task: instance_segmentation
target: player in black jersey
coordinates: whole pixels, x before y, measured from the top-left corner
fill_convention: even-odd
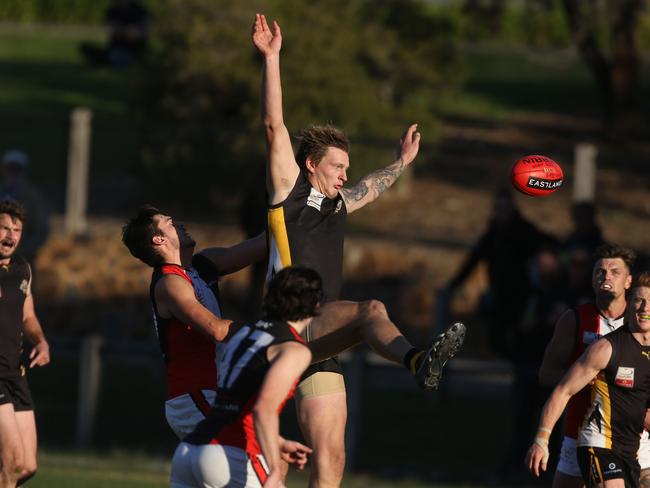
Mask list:
[[[650,272],[643,272],[636,276],[630,289],[624,325],[590,346],[570,369],[554,390],[544,408],[535,440],[528,453],[527,462],[530,470],[537,476],[540,469],[545,470],[548,457],[548,441],[551,432],[570,398],[591,382],[591,403],[580,429],[578,443],[578,459],[583,479],[588,487],[638,487],[640,470],[637,455],[641,434],[643,430],[650,396]]]
[[[273,488],[283,486],[281,459],[302,469],[311,449],[294,441],[287,441],[280,436],[279,423],[279,412],[291,396],[300,376],[310,362],[311,354],[300,335],[316,312],[323,296],[322,280],[316,271],[307,268],[287,267],[280,272],[270,281],[263,305],[263,319],[253,324],[232,323],[219,365],[218,394],[209,416],[177,447],[172,463],[171,488],[210,487]]]
[[[25,375],[26,367],[21,363],[22,341],[23,334],[33,346],[29,356],[29,368],[47,365],[50,360],[49,347],[35,313],[33,298],[31,292],[31,270],[27,261],[15,253],[20,243],[25,215],[23,207],[16,202],[9,200],[0,201],[0,464],[0,487],[13,487],[34,475],[37,468],[36,454],[37,450],[37,438],[33,403]]]
[[[270,253],[269,271],[271,275],[286,266],[297,264],[315,269],[323,276],[326,303],[319,314],[304,331],[314,356],[327,358],[360,342],[364,341],[383,357],[405,365],[416,377],[419,385],[425,389],[437,387],[444,363],[455,354],[463,340],[465,329],[462,324],[456,324],[426,351],[419,351],[409,343],[390,320],[382,303],[375,301],[359,303],[338,301],[341,282],[345,216],[373,201],[389,187],[414,160],[419,150],[420,135],[415,124],[408,127],[399,144],[397,161],[366,176],[351,188],[343,188],[347,180],[349,142],[341,130],[330,126],[312,126],[302,132],[300,146],[295,157],[288,131],[283,120],[280,69],[281,32],[277,23],[270,29],[264,16],[257,14],[253,29],[253,43],[264,57],[262,96],[262,113],[268,149],[267,189],[269,193],[268,234]],[[297,391],[299,420],[304,434],[315,452],[310,486],[333,487],[340,485],[345,463],[344,433],[346,418],[346,399],[342,370],[333,358],[309,368]]]

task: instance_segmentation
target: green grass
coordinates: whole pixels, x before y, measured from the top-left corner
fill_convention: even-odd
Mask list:
[[[32,488],[118,488],[161,488],[169,486],[169,460],[162,458],[153,458],[130,452],[112,452],[107,454],[89,453],[82,453],[71,451],[46,451],[39,454],[40,467],[37,476],[25,486]],[[450,488],[461,488],[465,487],[482,488],[486,485],[479,484],[455,484],[451,485],[423,482],[413,478],[385,479],[363,474],[346,474],[343,486],[350,488]],[[308,478],[306,473],[290,472],[287,481],[288,488],[306,487]]]

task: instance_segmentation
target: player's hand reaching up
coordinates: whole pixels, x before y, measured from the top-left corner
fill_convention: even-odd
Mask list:
[[[282,39],[281,31],[279,25],[274,20],[273,25],[273,32],[269,27],[265,16],[261,14],[256,14],[256,16],[252,31],[252,39],[254,44],[261,53],[265,56],[267,56],[279,53],[281,49]]]
[[[417,124],[411,124],[408,128],[400,140],[397,152],[398,158],[401,158],[404,163],[408,165],[414,160],[417,155],[419,150],[420,134],[417,130]]]
[[[312,449],[296,441],[294,441],[283,439],[280,444],[281,459],[298,470],[303,470],[307,462],[307,455],[311,453]]]

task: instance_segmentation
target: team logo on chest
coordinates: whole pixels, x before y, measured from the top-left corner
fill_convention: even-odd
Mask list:
[[[334,211],[335,214],[340,212],[343,203],[342,199],[338,199],[340,200],[338,201],[336,207]]]
[[[634,368],[628,367],[618,367],[618,369],[615,378],[615,384],[621,387],[630,388],[634,388]]]
[[[320,212],[321,208],[325,195],[319,192],[312,187],[309,195],[307,198],[307,206],[314,208]]]

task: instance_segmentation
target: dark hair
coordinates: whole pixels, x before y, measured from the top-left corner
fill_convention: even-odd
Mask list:
[[[278,272],[269,283],[262,307],[264,320],[270,320],[292,321],[299,320],[316,315],[316,310],[319,304],[323,299],[323,290],[321,277],[315,270],[303,267],[294,266],[285,268]]]
[[[162,214],[160,210],[150,205],[143,205],[139,210],[137,215],[131,219],[122,227],[122,241],[129,250],[132,255],[152,267],[162,262],[162,257],[156,252],[152,243],[152,238],[156,235],[162,234],[154,221],[154,216]]]
[[[610,259],[619,258],[623,260],[630,272],[636,259],[636,254],[632,249],[621,246],[609,244],[603,244],[596,249],[593,256],[594,263],[601,259]]]
[[[14,220],[19,220],[24,224],[26,217],[26,212],[24,206],[18,202],[12,199],[4,199],[0,201],[0,214],[7,214]]]
[[[309,157],[315,165],[319,164],[322,159],[325,155],[329,147],[335,147],[349,153],[350,145],[349,141],[342,130],[328,124],[323,126],[312,125],[307,127],[298,135],[299,145],[296,156],[296,160],[301,169],[306,169],[306,161]]]

